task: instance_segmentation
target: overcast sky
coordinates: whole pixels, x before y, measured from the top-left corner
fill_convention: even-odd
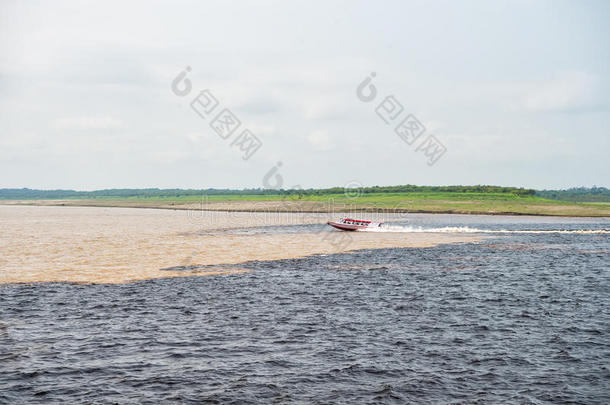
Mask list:
[[[81,189],[159,187],[163,188],[262,187],[265,175],[278,163],[283,187],[322,187],[358,183],[366,186],[405,184],[486,184],[548,188],[597,185],[610,187],[610,2],[606,1],[366,1],[307,1],[89,2],[1,1],[0,15],[0,187],[60,188]],[[209,124],[224,107],[242,122],[236,132],[224,140]],[[409,146],[393,129],[410,113],[422,123],[426,131]],[[210,116],[202,118],[193,111],[190,102],[205,88],[220,102]],[[250,130],[263,144],[247,161],[235,140],[244,128]],[[375,111],[388,95],[404,107],[400,115],[392,113],[387,124]],[[183,97],[172,92],[172,82],[188,65],[192,91]],[[357,87],[373,72],[376,97],[368,103],[357,97]],[[425,153],[430,134],[447,149],[432,166]],[[267,184],[279,179],[268,174]]]

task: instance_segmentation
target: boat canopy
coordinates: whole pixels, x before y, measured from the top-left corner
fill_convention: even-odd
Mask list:
[[[358,220],[357,220],[349,218],[340,219],[342,223],[347,223],[364,224],[370,224],[371,222],[372,221]]]

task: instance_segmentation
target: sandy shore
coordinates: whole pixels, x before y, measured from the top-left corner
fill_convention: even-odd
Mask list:
[[[469,234],[433,233],[350,233],[331,231],[329,227],[320,227],[320,232],[281,233],[276,232],[254,233],[231,231],[237,229],[246,230],[264,226],[307,224],[324,224],[329,217],[324,214],[308,214],[232,212],[213,212],[116,208],[37,206],[0,206],[0,222],[4,226],[0,239],[0,283],[35,282],[121,283],[154,278],[235,273],[249,271],[238,266],[244,262],[296,258],[319,254],[330,254],[353,250],[398,247],[428,247],[446,243],[479,241],[480,237]],[[190,266],[194,271],[162,270]],[[199,266],[212,266],[202,270]]]
[[[244,212],[307,212],[320,213],[332,211],[327,202],[309,201],[297,201],[289,199],[274,201],[252,201],[244,200],[230,201],[181,202],[168,202],[148,200],[119,200],[69,199],[63,200],[56,199],[52,200],[0,200],[0,205],[35,206],[64,206],[87,207],[108,207],[166,209],[177,210],[197,210]]]
[[[355,200],[338,200],[318,201],[296,200],[287,197],[279,200],[226,200],[218,201],[205,199],[201,201],[193,202],[144,199],[76,199],[54,200],[0,200],[0,205],[37,206],[69,206],[102,207],[147,208],[195,211],[207,210],[214,211],[252,212],[312,212],[317,213],[366,212],[424,213],[447,214],[502,215],[568,216],[581,217],[610,217],[610,209],[608,205],[565,203],[556,204],[552,202],[545,204],[538,202],[527,202],[519,203],[498,201],[496,205],[473,200],[406,200],[399,204],[382,208],[373,204],[359,203]]]

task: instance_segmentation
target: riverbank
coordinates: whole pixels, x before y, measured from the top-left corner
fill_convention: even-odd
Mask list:
[[[309,195],[222,195],[166,197],[98,198],[90,199],[0,200],[0,205],[80,206],[101,207],[149,208],[163,209],[256,212],[307,212],[330,213],[386,212],[399,213],[434,213],[459,214],[566,216],[583,217],[610,217],[610,203],[580,203],[552,200],[531,196],[521,196],[497,193],[380,193],[349,196],[342,193],[319,196]]]

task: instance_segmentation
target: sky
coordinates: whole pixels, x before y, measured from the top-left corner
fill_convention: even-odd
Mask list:
[[[0,187],[91,190],[109,188],[295,188],[413,184],[424,185],[489,184],[547,189],[610,185],[610,1],[314,1],[131,1],[1,1],[0,11]],[[240,125],[224,125],[227,110]]]

